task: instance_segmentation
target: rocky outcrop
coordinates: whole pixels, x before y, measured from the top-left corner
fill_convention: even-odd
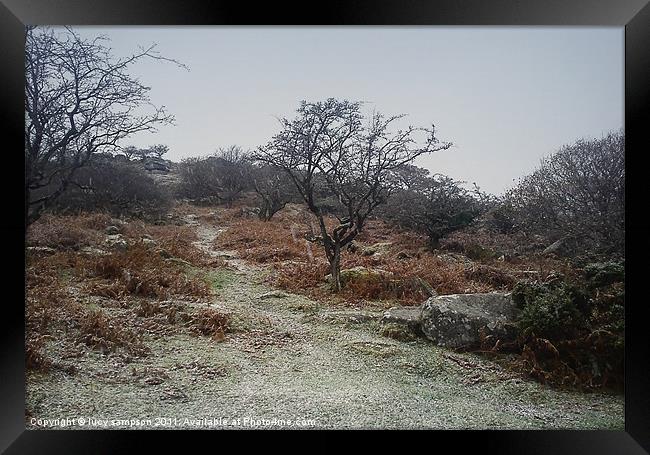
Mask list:
[[[156,157],[146,157],[143,163],[145,170],[152,172],[170,173],[171,161]]]
[[[464,294],[446,295],[430,298],[422,305],[421,326],[423,334],[432,341],[441,346],[452,348],[475,346],[480,342],[480,333],[507,338],[513,337],[516,333],[516,328],[513,324],[518,311],[512,300],[510,293],[485,293],[483,294]]]

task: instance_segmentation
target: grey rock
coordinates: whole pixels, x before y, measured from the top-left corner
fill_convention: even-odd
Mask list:
[[[378,242],[374,244],[367,247],[363,248],[362,253],[365,256],[379,255],[383,255],[387,253],[392,245],[392,242]]]
[[[115,235],[120,233],[120,229],[116,226],[115,225],[111,225],[111,226],[106,227],[105,232],[108,235]]]
[[[441,346],[455,348],[478,345],[480,339],[479,331],[483,330],[485,335],[494,335],[500,337],[513,337],[516,330],[513,324],[518,311],[509,293],[485,293],[483,294],[464,294],[446,295],[430,298],[422,305],[422,331],[427,338]]]
[[[124,237],[120,234],[116,234],[112,235],[108,235],[104,243],[108,248],[120,251],[126,251],[128,248],[128,243]]]
[[[256,207],[242,207],[240,210],[240,215],[243,217],[254,217],[258,216],[260,209]]]
[[[380,322],[383,324],[394,324],[402,326],[409,329],[414,333],[419,333],[421,329],[422,317],[422,306],[413,306],[411,307],[394,307],[384,312]]]
[[[148,171],[160,171],[167,174],[170,170],[170,162],[164,159],[155,157],[147,157],[144,161],[144,168]]]
[[[185,266],[191,266],[193,265],[189,262],[179,258],[173,257],[169,258],[164,259],[168,262],[179,264]]]
[[[213,257],[222,259],[227,260],[232,259],[236,259],[237,257],[237,255],[232,253],[226,252],[215,252],[214,254],[213,252]]]
[[[564,249],[564,239],[560,239],[552,243],[548,246],[541,252],[544,254],[561,254]]]
[[[142,243],[145,245],[150,246],[154,246],[158,243],[154,240],[143,236],[142,239]]]
[[[339,311],[329,311],[322,314],[322,319],[328,321],[337,321],[353,323],[355,324],[379,320],[381,317],[381,313],[361,310],[343,310]]]
[[[27,252],[37,254],[46,255],[50,255],[55,254],[56,250],[52,248],[44,246],[29,246],[31,247],[27,247]]]
[[[382,255],[387,253],[392,245],[392,242],[378,242],[372,245],[367,246],[360,243],[356,241],[351,241],[347,247],[348,251],[355,253],[358,253],[365,256]]]
[[[104,256],[108,254],[107,252],[101,249],[88,246],[81,248],[80,253],[90,256]]]
[[[287,298],[288,294],[278,290],[273,290],[275,291],[270,291],[262,294],[257,298],[261,299],[265,299],[276,298],[280,299]]]

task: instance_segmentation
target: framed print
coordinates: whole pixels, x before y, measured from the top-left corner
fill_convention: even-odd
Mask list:
[[[645,453],[648,449],[648,367],[641,286],[648,226],[639,202],[626,211],[626,199],[643,199],[643,124],[648,104],[650,7],[643,1],[544,3],[529,1],[352,2],[329,5],[316,15],[288,5],[243,6],[227,2],[6,2],[2,2],[3,122],[8,126],[5,183],[6,288],[12,290],[5,302],[2,448],[11,453],[66,451],[113,453],[148,437],[176,443],[178,432],[148,430],[188,430],[209,442],[224,435],[201,430],[291,430],[430,430],[437,440],[499,453]],[[22,178],[23,202],[12,196]],[[14,154],[23,142],[24,161]]]

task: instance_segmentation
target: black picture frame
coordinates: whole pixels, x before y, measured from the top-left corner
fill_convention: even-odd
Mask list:
[[[114,453],[128,449],[141,450],[143,438],[186,448],[187,434],[167,431],[26,431],[24,416],[24,266],[24,218],[17,215],[25,209],[18,194],[21,161],[17,152],[23,140],[24,102],[24,25],[269,25],[399,25],[616,26],[625,27],[625,129],[628,161],[627,196],[641,198],[646,190],[643,174],[646,157],[645,123],[650,97],[650,7],[647,0],[456,0],[434,1],[404,0],[399,1],[357,0],[328,2],[313,9],[304,4],[268,2],[260,5],[231,1],[105,0],[0,0],[0,54],[2,61],[0,92],[1,119],[7,131],[2,142],[4,212],[0,248],[5,260],[0,339],[2,373],[0,377],[0,449],[10,453]],[[650,224],[631,210],[626,210],[627,280],[625,375],[625,431],[527,431],[451,432],[421,432],[425,450],[464,450],[471,448],[490,453],[646,453],[650,450],[650,362],[648,358],[648,342],[642,285],[647,266],[643,268],[643,258],[647,256]],[[221,450],[223,434],[194,430],[190,439],[206,439],[208,450]],[[400,444],[414,443],[410,436]]]

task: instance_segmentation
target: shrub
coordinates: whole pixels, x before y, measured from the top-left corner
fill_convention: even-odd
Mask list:
[[[458,182],[448,177],[439,174],[431,176],[427,170],[410,165],[402,166],[397,174],[398,188],[380,211],[381,216],[400,226],[424,233],[428,236],[430,250],[438,249],[443,236],[469,225],[493,203],[488,202],[489,196],[477,189],[473,192],[467,190],[460,185],[464,182]]]
[[[219,341],[223,340],[224,334],[230,330],[231,319],[229,315],[225,314],[213,309],[205,308],[192,315],[190,321],[190,330],[195,333],[211,337]]]
[[[586,278],[592,286],[597,287],[606,286],[618,282],[624,281],[625,271],[623,263],[611,262],[604,262],[602,263],[593,263],[586,265],[583,269]]]
[[[25,367],[29,370],[36,370],[47,371],[52,365],[52,361],[45,356],[44,352],[45,341],[48,336],[42,335],[33,335],[26,338],[25,347]]]
[[[519,321],[520,328],[525,333],[533,333],[538,337],[554,340],[571,339],[577,337],[587,326],[587,322],[574,300],[572,293],[563,286],[543,292],[525,303]]]
[[[520,181],[506,196],[507,203],[512,207],[517,224],[525,230],[542,235],[550,242],[560,239],[572,239],[576,244],[573,253],[586,249],[604,254],[624,254],[625,208],[625,140],[623,132],[616,132],[595,140],[579,140],[574,144],[566,146],[542,161],[538,169]]]
[[[210,296],[210,289],[205,280],[189,277],[178,266],[163,259],[156,253],[142,243],[137,243],[124,252],[116,252],[110,255],[86,260],[85,266],[91,276],[111,280],[113,285],[109,288],[92,288],[100,295],[112,295],[120,296],[128,294],[161,299],[167,299],[172,295],[190,296],[200,298]]]
[[[139,164],[116,160],[110,156],[95,156],[86,166],[79,169],[75,175],[74,180],[76,184],[70,186],[57,200],[51,211],[63,214],[85,212],[104,211],[116,216],[135,216],[150,219],[158,219],[171,208],[172,203],[171,194],[164,188],[156,183]]]
[[[92,229],[84,228],[83,223],[76,217],[60,217],[49,214],[45,214],[36,221],[30,225],[27,235],[27,243],[33,246],[37,246],[68,250],[75,250],[81,247],[90,245],[97,242],[100,237],[98,233]]]
[[[79,329],[80,331],[79,340],[93,349],[99,349],[105,352],[115,352],[118,348],[122,348],[134,355],[142,355],[148,352],[148,350],[136,333],[124,326],[123,323],[116,318],[108,315],[101,310],[98,309],[89,311],[79,318]]]
[[[266,222],[256,219],[251,219],[243,223],[236,223],[230,226],[228,230],[216,238],[215,244],[220,248],[233,248],[237,249],[241,257],[259,263],[265,263],[296,259],[309,260],[310,248],[312,253],[316,252],[320,256],[324,256],[316,244],[308,247],[306,238],[310,233],[308,227],[292,222],[288,222],[281,218],[276,217]]]
[[[618,283],[598,288],[591,287],[574,276],[570,280],[556,275],[553,279],[542,282],[518,282],[512,292],[513,300],[522,311],[518,323],[521,333],[515,342],[508,344],[507,349],[522,354],[512,361],[512,366],[541,381],[559,385],[589,389],[606,387],[621,388],[623,381],[624,319],[624,309],[621,304],[624,296],[623,283]]]
[[[212,204],[225,203],[230,207],[234,201],[240,197],[243,191],[251,188],[250,175],[250,165],[246,159],[245,153],[238,146],[232,146],[226,149],[220,149],[212,155],[206,157],[185,159],[180,163],[179,168],[181,182],[179,188],[179,196],[196,201],[205,201]]]

